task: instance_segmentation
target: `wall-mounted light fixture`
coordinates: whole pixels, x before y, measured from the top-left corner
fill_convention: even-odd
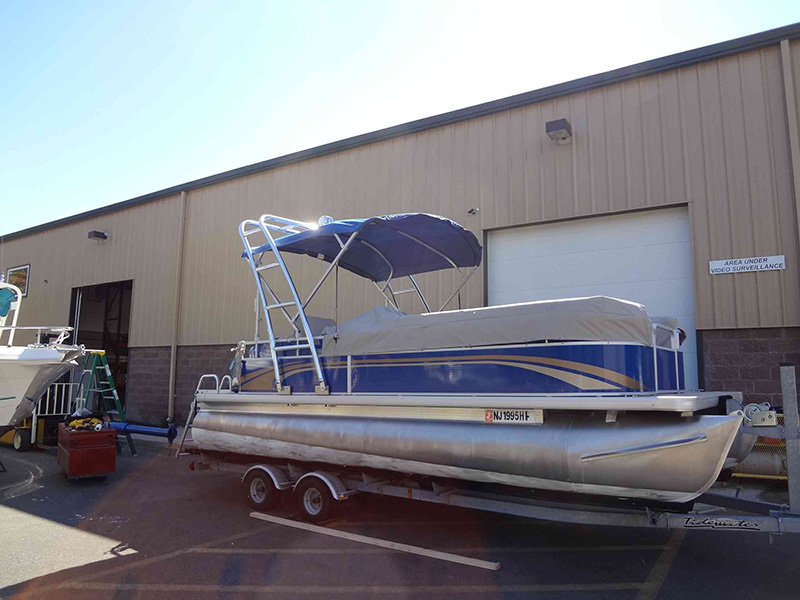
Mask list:
[[[480,209],[476,207],[475,208],[471,208],[467,210],[467,213],[470,215],[475,215],[479,213]]]
[[[570,124],[566,118],[565,118],[555,120],[546,122],[546,132],[550,139],[556,141],[560,144],[568,143],[572,136],[572,130]]]
[[[88,239],[99,240],[108,240],[108,233],[101,231],[93,230],[88,233]]]

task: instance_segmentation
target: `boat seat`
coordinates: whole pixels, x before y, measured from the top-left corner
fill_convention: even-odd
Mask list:
[[[0,317],[6,317],[10,311],[16,296],[14,292],[10,289],[6,288],[2,288],[0,291]]]
[[[335,330],[327,328],[321,353],[326,356],[368,354],[448,348],[457,348],[526,343],[567,341],[629,342],[650,346],[654,340],[651,320],[642,304],[601,296],[542,301],[414,315],[408,315],[390,307],[381,306],[342,324]]]
[[[306,317],[310,327],[312,335],[316,337],[323,335],[324,330],[330,327],[335,327],[336,323],[333,319],[313,316],[307,315]]]

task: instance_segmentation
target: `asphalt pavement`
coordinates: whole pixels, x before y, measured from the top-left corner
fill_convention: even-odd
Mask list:
[[[0,459],[8,469],[0,477],[0,598],[149,598],[475,598],[622,599],[797,598],[800,587],[800,537],[780,536],[771,545],[768,535],[736,532],[681,532],[578,526],[530,520],[410,501],[363,495],[346,500],[338,517],[324,525],[329,529],[500,563],[498,572],[387,549],[253,519],[242,488],[234,475],[210,471],[189,472],[190,457],[172,458],[164,445],[160,442],[138,443],[139,456],[131,457],[127,449],[118,459],[118,472],[104,480],[68,481],[56,466],[54,450],[20,453],[0,446]],[[298,518],[291,496],[272,514],[291,519]]]

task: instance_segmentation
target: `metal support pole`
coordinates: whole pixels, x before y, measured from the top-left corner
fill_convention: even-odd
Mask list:
[[[126,432],[125,433],[125,434],[131,454],[131,455],[135,457],[138,456],[133,439],[130,433]]]
[[[168,401],[168,418],[171,422],[174,417],[177,363],[177,352],[180,334],[181,320],[180,306],[182,293],[182,266],[185,248],[184,242],[186,225],[187,201],[187,192],[182,190],[180,198],[180,207],[176,253],[175,272],[175,282],[173,294],[173,307],[169,370]]]
[[[347,251],[354,240],[356,239],[358,232],[354,232],[343,246],[342,244],[340,251],[330,264],[325,272],[310,293],[308,297],[302,305],[302,308],[305,309],[316,294],[334,268],[338,269],[338,265],[340,260]],[[299,313],[291,320],[293,322],[299,317],[300,313]]]
[[[656,327],[654,324],[652,338],[653,342],[654,360],[653,364],[654,368],[654,391],[657,392],[659,391],[658,371],[658,361],[657,352],[658,348],[657,343],[657,336]]]
[[[427,313],[431,312],[430,308],[420,288],[412,275],[408,275],[409,278],[412,284],[423,304]]]
[[[32,421],[31,430],[31,444],[35,446],[37,442],[37,434],[38,420],[39,404],[37,404],[35,408],[31,417],[31,423]],[[48,387],[47,393],[49,396],[50,390]]]
[[[786,447],[790,511],[796,514],[800,514],[800,439],[797,438],[797,434],[800,430],[800,418],[798,411],[795,366],[790,363],[781,363],[780,367],[781,383],[783,402],[784,428],[787,435],[785,441]]]

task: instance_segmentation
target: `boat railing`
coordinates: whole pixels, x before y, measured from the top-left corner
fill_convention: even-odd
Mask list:
[[[4,306],[0,305],[0,311],[4,311],[0,316],[0,344],[4,334],[8,331],[8,337],[6,346],[11,347],[13,344],[16,331],[32,331],[36,332],[36,340],[39,342],[43,333],[53,334],[57,334],[56,339],[51,342],[53,344],[62,344],[69,336],[73,329],[72,327],[55,326],[17,326],[20,313],[23,294],[20,288],[12,284],[4,282],[0,279],[0,290],[5,289],[9,290],[14,294],[15,299]],[[13,312],[10,325],[6,325],[8,319],[8,315]]]
[[[9,334],[6,346],[13,346],[14,334],[17,331],[34,331],[37,340],[41,339],[42,334],[57,334],[57,338],[48,344],[60,345],[68,338],[73,329],[72,327],[50,326],[0,326],[0,339],[7,330]]]
[[[250,358],[256,358],[260,355],[260,351],[264,348],[270,346],[270,340],[243,340],[242,343],[247,347],[252,348],[251,351]],[[289,341],[304,341],[307,339],[303,337],[299,338],[287,338],[283,340],[276,339],[277,344],[276,349],[277,352],[287,352],[286,343]],[[315,345],[321,344],[325,336],[321,335],[311,337],[314,341]],[[309,357],[310,353],[298,354],[299,357]],[[283,358],[290,358],[286,354],[282,354]],[[295,352],[299,352],[299,349],[295,349]]]
[[[196,388],[195,394],[202,393],[229,393],[233,391],[233,381],[231,375],[225,375],[220,377],[215,374],[204,374],[201,377]]]
[[[680,329],[667,326],[661,323],[652,323],[653,330],[652,335],[654,359],[654,388],[655,392],[659,392],[658,370],[659,366],[658,353],[659,349],[669,351],[673,353],[674,357],[676,384],[676,389],[680,390]],[[670,342],[669,346],[660,346],[658,343],[658,336],[657,334],[659,330],[664,331],[670,334],[669,340]]]
[[[79,386],[79,382],[58,382],[50,385],[40,400],[34,412],[37,416],[55,416],[71,414],[75,393]]]
[[[190,407],[186,422],[180,437],[178,446],[175,455],[176,459],[180,455],[185,443],[195,417],[197,413],[198,395],[203,394],[227,392],[232,392],[233,381],[230,375],[225,375],[221,378],[215,374],[203,374],[198,381],[196,388]],[[213,382],[213,388],[210,390],[207,386],[207,382]]]
[[[37,404],[31,416],[31,443],[36,444],[38,424],[39,419],[46,417],[65,417],[73,412],[76,397],[80,382],[58,382],[50,385]]]

